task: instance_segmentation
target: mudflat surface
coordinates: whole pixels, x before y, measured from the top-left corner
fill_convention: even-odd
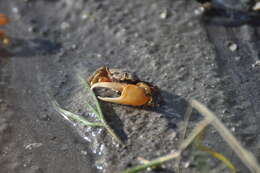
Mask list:
[[[194,98],[209,106],[232,131],[243,144],[247,148],[259,159],[260,127],[260,66],[256,63],[259,59],[259,32],[256,28],[245,26],[234,28],[226,28],[219,26],[208,26],[200,22],[199,18],[195,16],[194,11],[198,6],[195,2],[185,3],[181,0],[140,0],[111,0],[107,1],[85,0],[72,1],[68,0],[10,1],[0,0],[0,12],[10,16],[11,23],[4,28],[13,41],[9,48],[0,48],[0,172],[17,173],[40,173],[71,172],[86,173],[99,172],[106,173],[119,172],[131,166],[138,164],[137,157],[142,157],[149,160],[168,153],[177,149],[187,100]],[[85,92],[77,78],[78,75],[86,78],[101,66],[124,69],[134,72],[143,80],[151,82],[162,90],[165,104],[158,108],[151,109],[130,107],[102,102],[103,110],[112,127],[125,139],[126,147],[117,146],[105,130],[86,127],[79,127],[66,120],[55,112],[50,103],[51,98],[57,100],[63,108],[88,117],[89,113],[85,105],[87,98]],[[240,172],[249,172],[216,133],[210,133],[206,142],[210,146],[223,153],[239,168]],[[174,161],[165,164],[165,170],[160,172],[174,172]],[[194,166],[183,167],[183,172],[195,172]],[[228,45],[237,44],[237,49],[233,52]],[[188,158],[180,165],[186,165],[193,162]],[[191,123],[196,123],[199,118],[194,116]],[[220,163],[215,161],[212,168]]]

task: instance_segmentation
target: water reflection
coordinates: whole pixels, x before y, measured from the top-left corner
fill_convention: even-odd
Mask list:
[[[2,48],[3,54],[7,54],[10,57],[23,57],[21,58],[31,57],[39,55],[46,55],[53,54],[57,53],[60,49],[61,48],[61,44],[59,43],[44,39],[36,39],[26,40],[17,38],[13,38],[12,37],[10,46],[6,47],[7,48]]]

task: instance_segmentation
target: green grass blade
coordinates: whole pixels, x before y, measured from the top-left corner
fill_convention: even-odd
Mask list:
[[[95,113],[96,117],[97,115],[99,119],[100,117],[99,116],[99,112],[91,105],[92,104],[86,103],[87,108],[91,110],[89,111],[93,111],[91,112]]]
[[[103,127],[105,126],[101,123],[95,122],[91,122],[87,120],[83,117],[79,115],[77,115],[64,109],[60,108],[57,102],[55,101],[52,102],[52,103],[54,107],[54,108],[57,112],[63,116],[76,121],[88,126],[95,127]]]
[[[124,145],[123,141],[121,139],[109,125],[106,121],[104,117],[103,113],[101,109],[101,107],[97,98],[95,94],[91,89],[89,85],[83,78],[79,77],[79,78],[84,85],[84,87],[86,90],[86,91],[91,93],[92,98],[93,98],[97,109],[96,109],[91,105],[88,103],[87,104],[88,108],[92,110],[98,117],[102,123],[103,125],[109,133],[119,144]]]
[[[94,100],[97,110],[96,112],[100,113],[98,114],[102,120],[103,116],[103,114],[98,100],[95,94],[91,89],[88,83],[81,77],[79,77],[80,81],[83,83],[84,87],[88,93],[89,91],[91,95]]]
[[[197,147],[199,148],[198,149],[202,151],[206,152],[212,156],[213,157],[218,159],[224,163],[232,172],[232,173],[236,173],[237,172],[236,168],[229,159],[222,154],[217,152],[212,149],[202,145],[201,145]]]

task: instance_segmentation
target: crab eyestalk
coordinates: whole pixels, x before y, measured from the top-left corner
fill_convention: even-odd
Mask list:
[[[114,98],[106,97],[102,97],[98,96],[99,99],[105,101],[110,102],[127,105],[136,106],[140,106],[148,104],[151,100],[151,94],[148,92],[151,92],[149,86],[143,83],[137,83],[136,85],[132,84],[121,83],[113,82],[98,82],[100,83],[96,83],[91,87],[92,91],[94,88],[106,88],[121,92],[121,95],[118,97]]]

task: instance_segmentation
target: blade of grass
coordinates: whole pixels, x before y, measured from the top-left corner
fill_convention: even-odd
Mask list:
[[[214,113],[213,113],[205,106],[199,102],[195,100],[191,100],[190,105],[203,115],[205,117],[204,120],[197,124],[196,126],[188,137],[184,140],[180,146],[178,151],[172,154],[160,157],[145,164],[130,168],[124,171],[123,173],[136,173],[144,170],[147,168],[159,165],[165,162],[179,157],[181,154],[194,140],[209,124],[212,124],[217,130],[221,135],[222,137],[230,146],[236,153],[252,173],[259,173],[260,169],[258,164],[255,158],[251,153],[241,146],[237,140],[231,133],[224,125],[224,124],[219,121]],[[218,157],[222,159],[220,160],[226,160],[220,156],[222,155],[219,155],[215,157]],[[215,154],[217,153],[212,153]]]
[[[97,110],[91,105],[89,104],[87,104],[88,107],[94,111],[97,115],[99,119],[103,124],[103,127],[105,127],[109,133],[119,144],[124,145],[123,141],[120,138],[109,125],[105,119],[105,118],[101,109],[101,107],[97,98],[95,94],[91,89],[89,85],[83,78],[79,77],[80,81],[83,83],[84,87],[88,93],[89,91],[91,95],[94,100]]]
[[[99,115],[99,113],[97,111],[91,104],[87,103],[86,104],[87,108],[89,108],[94,114],[98,116],[98,118],[101,118],[97,115]]]
[[[100,116],[100,119],[104,119],[103,113],[101,109],[101,107],[97,98],[95,94],[91,89],[88,83],[81,77],[79,77],[79,78],[81,82],[82,84],[83,82],[84,87],[87,92],[90,92],[91,95],[94,100],[97,110],[94,112],[98,112],[98,114],[96,115]]]
[[[184,124],[183,126],[184,128],[181,134],[180,140],[180,144],[184,141],[186,134],[189,122],[192,112],[192,108],[190,104],[188,104],[184,117]],[[176,163],[177,167],[177,173],[180,173],[181,172],[180,168],[181,156],[177,159]]]
[[[241,160],[248,168],[252,173],[259,173],[260,171],[260,167],[256,159],[252,153],[246,150],[232,134],[225,126],[216,116],[213,112],[212,112],[205,106],[199,102],[195,100],[191,100],[190,103],[192,106],[194,108],[199,112],[205,117],[208,118],[212,118],[213,120],[211,124],[212,124],[222,137],[234,151]]]
[[[236,173],[237,171],[235,167],[229,159],[222,154],[217,152],[212,149],[202,145],[198,146],[197,146],[199,150],[209,153],[211,156],[220,160],[233,172],[231,173]]]
[[[160,165],[165,162],[176,158],[180,156],[181,152],[180,151],[176,151],[178,152],[175,152],[171,154],[161,157],[151,161],[149,161],[146,163],[142,165],[141,165],[128,169],[127,170],[122,172],[123,173],[136,173],[144,170],[150,167],[155,167],[159,165]]]
[[[204,129],[196,138],[193,143],[196,149],[199,150],[200,150],[209,154],[213,157],[221,161],[234,173],[238,172],[237,171],[235,167],[229,159],[222,154],[217,152],[210,148],[203,145],[203,141],[205,138],[206,133],[207,129]]]
[[[104,124],[97,122],[91,122],[82,117],[83,116],[77,115],[75,114],[59,107],[57,102],[53,101],[52,102],[52,103],[56,111],[62,115],[70,119],[72,119],[81,123],[88,126],[95,127],[104,127]]]
[[[178,151],[175,152],[171,154],[164,156],[158,158],[148,162],[142,165],[137,166],[132,168],[126,169],[128,170],[123,171],[123,173],[136,173],[144,170],[150,167],[152,167],[160,165],[167,161],[178,158],[181,154],[192,142],[200,132],[210,124],[212,120],[208,119],[210,118],[205,118],[205,119],[198,123],[189,136],[183,142],[180,146]]]

